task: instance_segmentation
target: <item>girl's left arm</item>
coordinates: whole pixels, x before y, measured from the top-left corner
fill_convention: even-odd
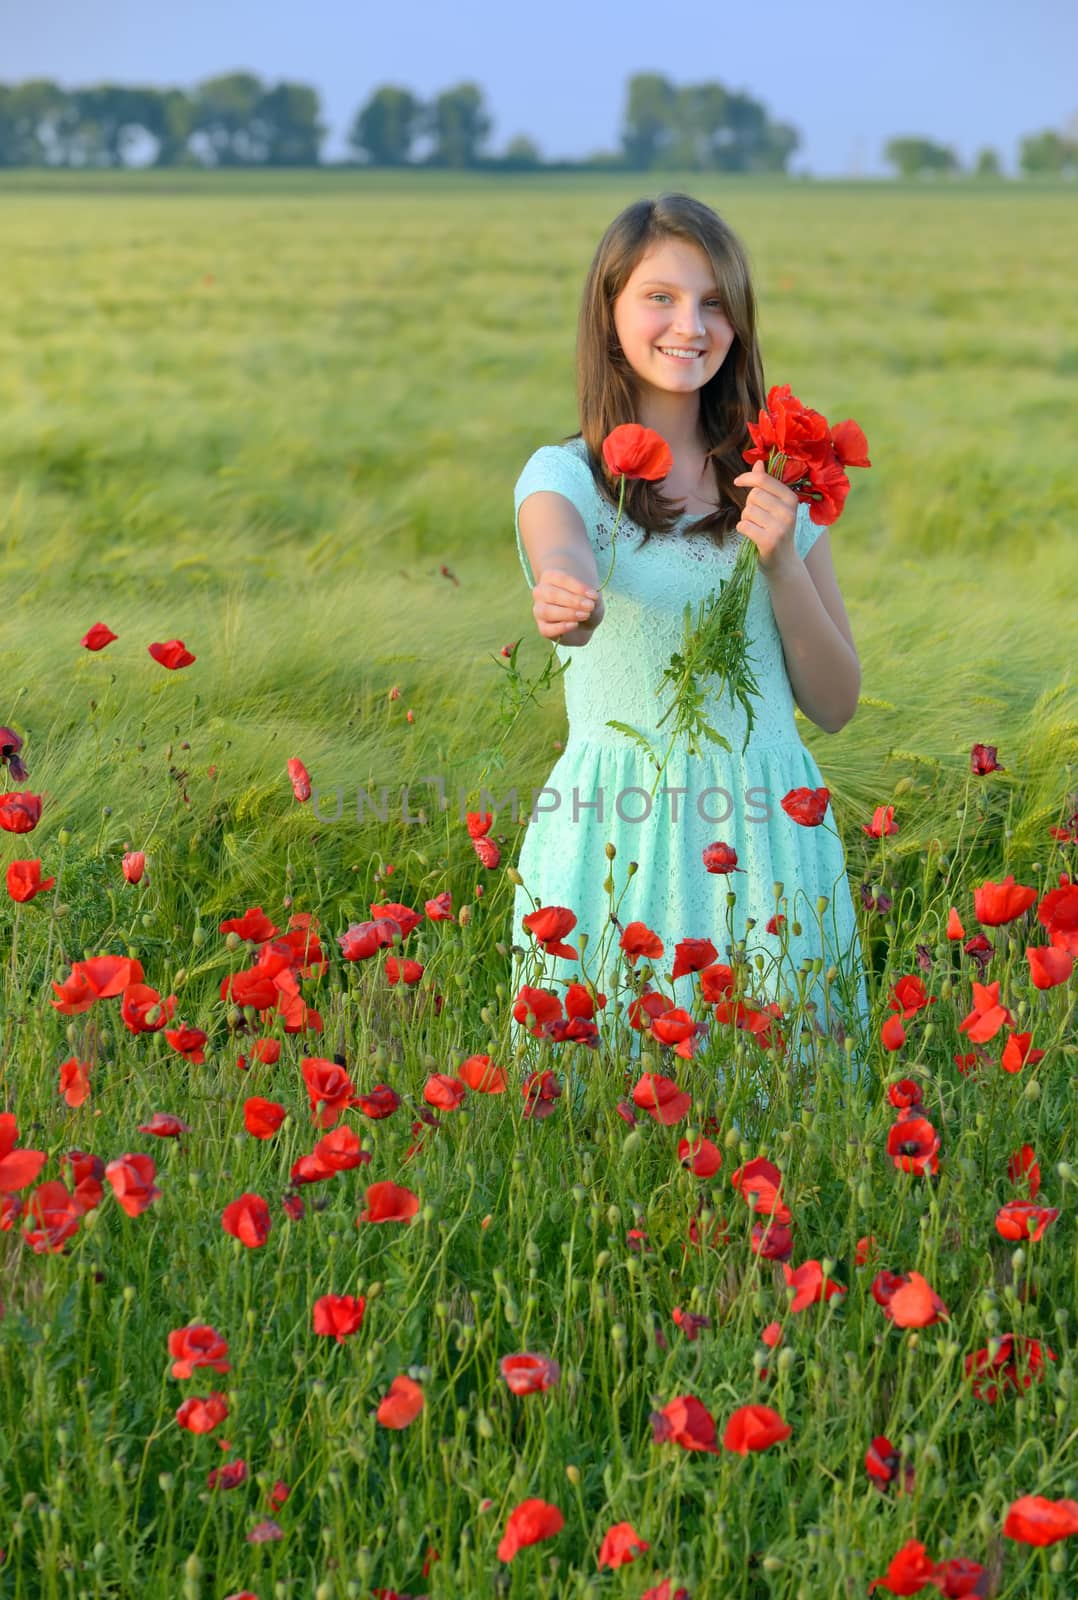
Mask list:
[[[805,715],[825,732],[837,733],[856,713],[861,680],[860,664],[835,574],[827,529],[822,530],[806,556],[801,558],[790,539],[779,558],[760,568],[765,574],[773,610],[782,641],[787,670],[796,703]]]

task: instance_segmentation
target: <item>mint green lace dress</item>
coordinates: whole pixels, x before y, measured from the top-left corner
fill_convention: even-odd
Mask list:
[[[606,724],[615,719],[641,731],[661,756],[669,746],[672,718],[656,726],[670,699],[659,695],[660,675],[682,643],[684,603],[698,604],[732,569],[741,534],[721,550],[705,536],[675,531],[639,546],[642,529],[622,514],[612,581],[603,592],[605,617],[585,648],[554,647],[569,667],[563,676],[568,737],[542,791],[518,793],[520,813],[530,818],[517,865],[524,879],[515,896],[512,939],[528,956],[513,967],[517,983],[532,981],[537,949],[521,918],[537,906],[569,907],[578,919],[565,942],[577,949],[581,932],[589,935],[583,962],[543,953],[543,987],[587,974],[610,996],[615,965],[624,962],[603,881],[612,872],[618,922],[642,921],[663,940],[664,954],[652,964],[666,993],[678,940],[710,938],[724,962],[732,940],[743,940],[756,977],[756,999],[794,1005],[802,988],[821,1028],[853,1034],[859,1062],[868,1007],[861,954],[842,845],[829,808],[822,827],[799,826],[779,805],[790,789],[822,787],[820,769],[797,733],[793,697],[765,576],[757,571],[748,610],[750,649],[760,690],[751,739],[742,756],[746,717],[740,705],[709,697],[708,721],[730,741],[732,754],[706,740],[699,756],[688,755],[681,736],[652,801],[655,768],[643,748]],[[530,456],[514,488],[518,554],[530,588],[536,583],[519,532],[519,507],[536,490],[553,490],[566,496],[580,512],[603,580],[610,565],[615,510],[598,494],[581,437],[567,444],[542,446]],[[734,847],[740,870],[728,876],[707,873],[701,852],[716,840]],[[820,531],[801,504],[795,530],[796,549],[804,557]],[[676,1004],[690,1004],[696,977],[683,975],[673,987]],[[778,912],[786,917],[787,952],[765,925]],[[803,964],[822,955],[821,975]],[[827,985],[824,974],[834,964],[840,974]],[[612,864],[604,852],[609,840],[617,851]],[[626,881],[629,861],[639,869]]]

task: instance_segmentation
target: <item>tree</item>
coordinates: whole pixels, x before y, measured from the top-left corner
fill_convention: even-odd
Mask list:
[[[663,75],[652,73],[641,73],[630,77],[627,88],[627,103],[621,141],[626,166],[635,170],[649,170],[657,165],[677,136],[677,92]]]
[[[979,150],[975,159],[974,170],[976,176],[983,178],[997,178],[1001,176],[1001,169],[999,157],[996,151],[990,147],[984,147]]]
[[[73,139],[77,140],[79,164],[95,166],[125,166],[128,153],[142,134],[150,133],[155,117],[153,103],[159,96],[156,90],[103,83],[99,86],[75,90],[70,98],[75,120]]]
[[[0,165],[23,166],[65,163],[72,156],[77,120],[71,98],[64,90],[48,79],[31,80],[0,92]]]
[[[1046,130],[1040,134],[1027,136],[1020,142],[1019,167],[1028,176],[1052,175],[1073,178],[1078,170],[1078,142],[1052,130]]]
[[[377,166],[402,166],[411,161],[413,144],[421,131],[424,114],[424,105],[409,89],[385,84],[378,88],[356,114],[348,136],[348,144],[360,157]]]
[[[320,102],[317,90],[303,85],[281,81],[262,96],[255,110],[255,122],[259,127],[264,147],[263,161],[272,166],[315,166],[319,164],[320,146],[326,130],[319,118]]]
[[[895,168],[899,177],[905,179],[923,176],[933,176],[938,172],[951,173],[959,170],[958,158],[951,148],[938,145],[923,137],[910,136],[893,138],[885,145],[883,153],[884,160]]]
[[[265,159],[266,142],[257,123],[257,112],[265,91],[261,81],[251,73],[236,72],[206,79],[195,88],[192,140],[211,165],[230,166],[249,164]]]
[[[482,146],[488,139],[492,124],[482,106],[482,92],[479,86],[471,82],[466,82],[442,92],[426,109],[424,131],[432,137],[435,144],[427,162],[438,167],[463,168],[475,166]]]
[[[535,169],[543,165],[541,152],[537,144],[528,135],[520,134],[510,140],[506,147],[501,164],[515,170],[524,170]]]

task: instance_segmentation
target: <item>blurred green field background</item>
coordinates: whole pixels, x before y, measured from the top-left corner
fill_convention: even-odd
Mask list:
[[[499,704],[498,648],[522,636],[521,667],[534,677],[550,648],[537,634],[513,539],[512,486],[531,450],[575,430],[574,339],[581,283],[603,228],[639,194],[683,187],[715,207],[745,240],[755,273],[767,383],[789,382],[807,404],[865,427],[874,468],[859,475],[831,544],[863,664],[863,707],[837,737],[801,722],[848,833],[899,784],[908,796],[896,855],[948,834],[974,740],[997,744],[1007,770],[1013,850],[1029,861],[1060,815],[1078,728],[1073,668],[1078,494],[1071,465],[1078,341],[1070,315],[1078,208],[1067,186],[969,182],[932,186],[666,176],[655,190],[607,176],[499,178],[417,174],[11,173],[0,179],[5,291],[0,302],[0,517],[6,594],[1,635],[6,719],[25,734],[33,787],[63,802],[46,806],[35,847],[61,822],[94,830],[102,844],[139,843],[171,790],[159,752],[182,727],[191,785],[205,789],[210,764],[232,799],[231,846],[214,866],[222,905],[259,864],[243,851],[243,822],[269,847],[297,827],[283,764],[300,754],[321,788],[399,785],[428,772],[467,788],[479,780]],[[543,782],[564,729],[560,688],[517,723],[499,783],[526,793]],[[375,840],[386,859],[417,844],[418,828],[351,825],[326,838],[327,865],[364,864]],[[165,674],[145,655],[147,642],[177,636],[199,657],[187,673]],[[77,641],[99,617],[121,638],[93,659]]]

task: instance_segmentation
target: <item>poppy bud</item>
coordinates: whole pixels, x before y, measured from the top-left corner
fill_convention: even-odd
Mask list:
[[[574,1464],[570,1463],[566,1465],[566,1475],[569,1481],[574,1487],[579,1486],[581,1476],[578,1467]]]
[[[628,865],[627,873],[627,877],[630,878],[638,871],[638,862],[630,861]]]
[[[785,1376],[791,1371],[797,1360],[795,1351],[787,1345],[779,1353],[776,1364],[780,1374]],[[792,1296],[796,1294],[794,1290]]]
[[[1024,1098],[1034,1101],[1038,1100],[1041,1096],[1041,1087],[1038,1081],[1032,1078],[1027,1081],[1023,1092]]]
[[[800,937],[802,934],[802,926],[799,921],[795,920],[791,925],[791,930],[795,937]]]
[[[238,933],[233,930],[228,933],[225,940],[226,947],[230,952],[234,952],[240,948],[242,942]]]
[[[1073,1183],[1078,1181],[1078,1175],[1070,1164],[1066,1162],[1059,1162],[1056,1167],[1057,1175],[1065,1182]]]
[[[818,914],[822,916],[829,904],[829,897],[822,895],[817,897],[816,905]]]
[[[604,1249],[597,1254],[595,1262],[595,1269],[596,1273],[602,1271],[611,1262],[611,1251]]]
[[[511,882],[518,886],[523,884],[523,880],[522,876],[517,868],[513,866],[510,866],[505,869],[505,874]]]
[[[472,905],[466,904],[460,908],[458,915],[458,923],[461,927],[465,927],[469,925],[472,918]]]

